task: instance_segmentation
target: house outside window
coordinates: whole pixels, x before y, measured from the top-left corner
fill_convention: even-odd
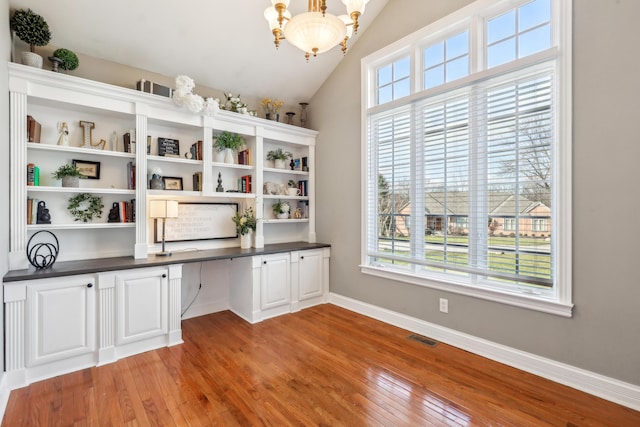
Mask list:
[[[363,185],[367,188],[363,214],[364,239],[361,270],[366,273],[562,315],[571,316],[570,235],[570,124],[570,37],[571,1],[552,0],[480,0],[362,60],[366,123]]]

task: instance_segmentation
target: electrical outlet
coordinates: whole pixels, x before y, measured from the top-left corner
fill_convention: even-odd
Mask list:
[[[448,313],[448,300],[443,298],[440,298],[439,301],[439,306],[440,312],[447,313]]]

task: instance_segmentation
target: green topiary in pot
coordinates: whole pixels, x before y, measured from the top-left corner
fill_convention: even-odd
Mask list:
[[[70,50],[63,48],[59,48],[53,52],[53,57],[57,58],[61,60],[60,67],[66,70],[75,70],[79,66],[79,62],[78,58],[76,54]]]
[[[235,133],[225,131],[218,135],[215,140],[214,148],[219,152],[229,149],[236,151],[244,145],[245,141],[243,137]]]
[[[34,46],[44,46],[48,44],[51,38],[51,34],[47,22],[39,15],[35,13],[30,9],[20,9],[15,11],[10,21],[10,28],[14,31],[19,39],[29,44],[31,52],[34,52]]]

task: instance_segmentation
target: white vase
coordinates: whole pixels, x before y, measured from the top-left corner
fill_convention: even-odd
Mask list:
[[[43,60],[42,56],[30,51],[25,51],[21,53],[22,62],[23,64],[29,66],[37,68],[43,68]]]
[[[225,149],[224,152],[224,163],[230,164],[234,164],[235,162],[235,158],[234,151],[231,149]]]
[[[286,167],[285,160],[281,159],[275,159],[274,162],[274,167],[278,169],[285,169]]]
[[[244,249],[251,248],[251,243],[252,233],[248,233],[246,234],[242,234],[240,237],[240,245],[241,249]]]
[[[278,213],[277,216],[278,219],[288,219],[289,217],[289,213],[287,212],[283,213]]]

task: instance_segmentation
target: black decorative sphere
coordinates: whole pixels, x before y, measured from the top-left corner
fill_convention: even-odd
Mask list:
[[[52,233],[45,230],[34,233],[27,243],[27,257],[30,263],[37,269],[43,269],[50,268],[55,262],[59,253],[59,243],[57,237]],[[37,235],[41,235],[40,238],[45,240],[44,242],[31,244],[34,239]],[[47,242],[47,234],[51,236],[55,242]]]

